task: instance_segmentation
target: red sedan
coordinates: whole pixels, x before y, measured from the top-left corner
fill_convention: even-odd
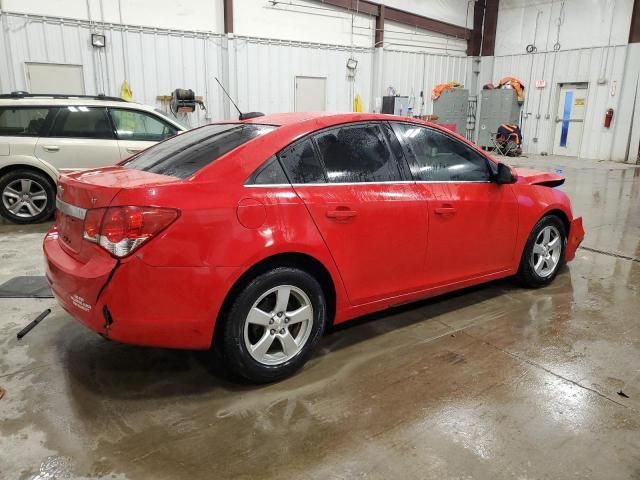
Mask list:
[[[163,141],[116,166],[62,176],[59,183],[57,221],[44,240],[47,277],[58,302],[82,324],[110,339],[130,344],[193,349],[216,347],[230,370],[252,381],[267,382],[287,376],[304,364],[327,327],[362,315],[502,277],[517,276],[526,286],[539,287],[551,283],[563,262],[572,259],[584,235],[581,218],[574,218],[567,195],[555,188],[565,180],[553,174],[511,168],[496,161],[463,138],[431,124],[412,119],[372,114],[281,114],[239,122],[211,124]]]

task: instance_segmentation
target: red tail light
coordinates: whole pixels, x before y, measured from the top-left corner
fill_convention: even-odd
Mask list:
[[[130,254],[151,238],[159,233],[179,217],[179,211],[174,209],[150,207],[123,206],[119,207],[100,208],[88,210],[84,221],[83,239],[96,243],[116,257],[122,258]]]

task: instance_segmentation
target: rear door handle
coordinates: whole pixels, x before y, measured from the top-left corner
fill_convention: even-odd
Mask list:
[[[356,216],[357,212],[353,210],[346,208],[338,208],[336,209],[330,210],[326,212],[326,216],[329,218],[343,220],[352,218]]]
[[[60,147],[56,146],[51,146],[43,145],[43,149],[50,152],[55,152],[60,150]]]
[[[456,208],[449,206],[445,206],[441,207],[435,208],[435,213],[439,215],[455,214],[457,212]]]

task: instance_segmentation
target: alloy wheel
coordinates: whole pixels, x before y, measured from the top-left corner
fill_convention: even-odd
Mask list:
[[[12,215],[22,218],[31,218],[40,214],[46,209],[48,201],[47,194],[44,187],[38,181],[26,178],[17,179],[7,184],[2,192],[2,201],[4,206]]]
[[[267,365],[278,365],[286,362],[293,358],[302,350],[310,336],[313,324],[313,306],[307,294],[299,288],[291,285],[280,285],[269,290],[260,296],[252,306],[245,321],[244,330],[244,340],[246,348],[253,359],[260,363]]]
[[[562,251],[562,238],[558,229],[552,225],[548,225],[541,230],[537,236],[533,246],[531,258],[532,265],[536,274],[542,278],[546,278],[553,274],[559,264]]]

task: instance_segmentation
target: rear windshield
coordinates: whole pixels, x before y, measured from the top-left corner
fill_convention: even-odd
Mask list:
[[[210,125],[183,133],[150,148],[126,161],[123,165],[128,168],[146,171],[185,179],[225,154],[254,138],[274,130],[276,126],[255,124],[218,124]]]

